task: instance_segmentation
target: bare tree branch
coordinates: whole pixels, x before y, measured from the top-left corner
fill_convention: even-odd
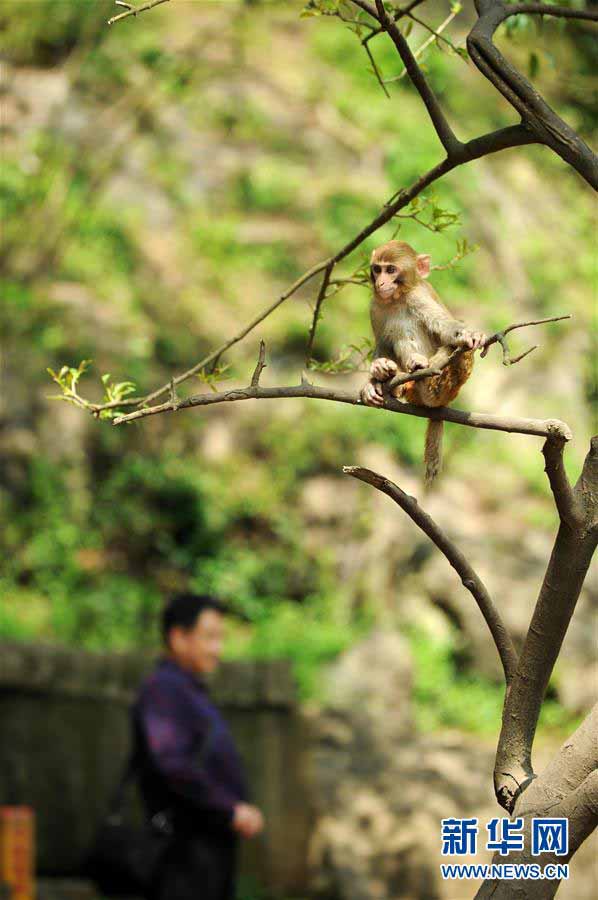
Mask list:
[[[520,361],[526,356],[537,348],[537,344],[515,358],[511,358],[509,348],[506,339],[506,335],[515,329],[553,322],[571,318],[570,314],[565,315],[545,318],[540,320],[535,320],[511,325],[501,331],[497,332],[488,338],[485,342],[482,349],[481,356],[483,359],[487,354],[488,350],[491,345],[497,342],[501,344],[503,351],[503,365],[508,366],[512,365]]]
[[[584,462],[581,474],[574,488],[574,494],[578,505],[583,509],[585,526],[589,532],[598,533],[598,434],[591,439],[591,448]]]
[[[426,29],[430,33],[428,38],[412,53],[416,61],[423,53],[435,40],[444,42],[448,47],[457,52],[454,44],[447,38],[442,33],[450,24],[458,14],[458,10],[452,10],[436,30],[412,14],[407,14],[409,18]],[[408,73],[406,67],[399,75],[385,80],[385,84],[396,82],[403,79]]]
[[[124,6],[129,6],[129,9],[125,12],[110,18],[107,23],[110,26],[116,22],[131,16],[136,16],[140,13],[147,11],[161,4],[170,1],[168,0],[149,0],[151,1],[141,6],[132,6],[127,3],[118,3],[115,5]]]
[[[320,311],[322,303],[325,298],[331,275],[335,264],[331,263],[325,270],[318,295],[316,301],[313,314],[312,322],[309,334],[306,352],[306,365],[308,368],[312,356],[315,333],[320,315]]]
[[[554,791],[549,775],[550,766],[537,778],[532,781],[516,805],[516,816],[523,819],[523,848],[509,853],[509,864],[516,866],[540,863],[547,876],[546,867],[550,864],[561,864],[570,861],[584,841],[593,831],[598,823],[598,770],[594,761],[594,769],[589,771],[572,789],[563,795]],[[568,821],[568,852],[563,856],[551,851],[542,852],[540,858],[532,853],[532,822],[535,817],[564,818]],[[521,881],[515,892],[517,896],[529,900],[553,900],[559,886],[560,878],[545,878]],[[513,900],[514,883],[512,879],[487,878],[475,895],[475,900]],[[594,750],[588,749],[588,761],[595,760],[595,748],[598,744],[594,721]],[[494,864],[503,862],[504,858],[497,852],[492,860]],[[569,740],[574,743],[576,734]],[[565,760],[564,769],[568,768]]]
[[[377,80],[387,99],[390,99],[390,95],[371,50],[368,41],[364,40],[362,43],[368,57]]]
[[[425,511],[419,505],[416,499],[407,494],[393,482],[370,470],[356,466],[343,466],[343,472],[369,484],[386,494],[400,506],[441,551],[458,574],[463,584],[474,598],[489,628],[501,660],[507,686],[513,677],[517,663],[516,651],[502,618],[492,601],[485,586],[464,555]]]
[[[176,402],[176,407],[171,401],[151,407],[146,407],[114,418],[113,424],[118,425],[169,412],[226,402],[257,399],[305,398],[326,400],[362,406],[361,396],[344,391],[337,391],[311,384],[306,378],[302,377],[300,385],[264,388],[253,382],[245,388],[237,388],[222,392],[213,392],[196,395]],[[386,396],[382,409],[432,420],[441,420],[471,427],[532,435],[563,441],[571,440],[571,432],[566,424],[558,420],[539,420],[496,416],[480,413],[473,413],[446,407],[429,408],[402,402]],[[101,409],[100,405],[95,407],[82,399],[80,404],[97,415]]]
[[[598,704],[597,702],[573,734],[567,738],[556,755],[545,768],[538,780],[539,786],[544,782],[552,796],[563,797],[576,789],[594,770],[598,769]]]
[[[569,820],[569,851],[566,858],[570,859],[598,825],[598,769],[594,769],[586,778],[573,792],[564,799],[559,808],[559,815]]]
[[[511,686],[506,698],[494,772],[495,790],[499,803],[511,813],[519,794],[534,776],[531,755],[539,714],[551,674],[577,603],[598,539],[598,529],[591,526],[596,519],[598,504],[598,436],[592,439],[580,478],[574,489],[571,503],[557,451],[550,450],[547,461],[552,488],[562,517],[551,556]],[[572,505],[576,508],[575,516],[570,515]]]
[[[553,440],[547,440],[543,447],[543,453],[545,460],[545,471],[547,475],[560,519],[573,528],[577,522],[579,517],[576,511],[573,491],[565,470],[563,459],[564,442]]]
[[[554,6],[540,3],[522,3],[507,6],[507,17],[520,14],[537,14],[558,17],[598,21],[598,10],[593,9],[581,9],[573,7]]]
[[[420,95],[425,105],[440,141],[449,155],[453,150],[458,148],[459,142],[448,122],[435,95],[424,76],[406,39],[400,31],[395,22],[387,13],[383,4],[382,0],[375,0],[375,8],[365,0],[351,0],[358,6],[372,16],[390,36],[402,60],[409,77]]]
[[[572,128],[557,115],[530,83],[502,54],[493,43],[492,38],[499,25],[513,14],[515,7],[511,7],[498,0],[475,0],[479,18],[468,35],[467,46],[471,58],[478,69],[500,92],[521,116],[527,127],[532,130],[540,141],[545,144],[570,165],[594,188],[598,189],[598,162],[593,152]]]

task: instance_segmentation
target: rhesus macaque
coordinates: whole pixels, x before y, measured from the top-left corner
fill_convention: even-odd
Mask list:
[[[417,381],[410,381],[391,389],[391,395],[414,404],[431,407],[445,406],[453,400],[472,371],[474,352],[484,344],[486,337],[482,332],[468,330],[463,323],[453,319],[427,280],[430,273],[430,256],[416,253],[408,243],[391,241],[373,251],[371,259],[371,278],[373,290],[370,313],[376,344],[369,379],[361,391],[362,403],[373,406],[383,406],[383,383],[398,375],[408,374],[420,369],[443,366],[456,349],[465,349],[440,374]],[[439,472],[441,460],[443,422],[430,420],[427,427],[424,456],[425,466],[425,482],[428,487]]]

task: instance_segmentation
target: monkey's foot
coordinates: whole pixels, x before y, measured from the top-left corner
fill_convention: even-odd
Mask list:
[[[410,373],[416,371],[420,369],[425,369],[429,367],[429,362],[428,358],[421,354],[413,354],[408,362],[407,368]]]
[[[382,382],[387,380],[395,375],[398,370],[397,364],[391,359],[380,357],[373,361],[370,368],[370,374],[375,381]]]
[[[378,381],[368,381],[362,389],[360,394],[362,402],[365,405],[377,407],[381,407],[384,402],[381,383]]]

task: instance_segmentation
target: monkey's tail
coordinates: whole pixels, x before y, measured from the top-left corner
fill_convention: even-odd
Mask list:
[[[442,420],[437,421],[429,420],[426,431],[424,457],[425,469],[424,483],[426,489],[429,489],[441,469],[443,429],[444,424]]]

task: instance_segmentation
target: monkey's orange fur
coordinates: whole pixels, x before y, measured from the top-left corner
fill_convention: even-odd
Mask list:
[[[403,384],[401,398],[410,403],[431,407],[446,406],[456,398],[462,386],[469,377],[473,369],[474,361],[474,351],[463,351],[439,374],[418,382],[410,381]]]

